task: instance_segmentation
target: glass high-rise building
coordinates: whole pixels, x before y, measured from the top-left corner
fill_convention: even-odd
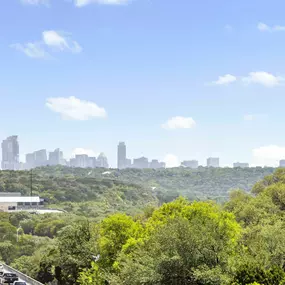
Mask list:
[[[124,142],[120,142],[118,146],[117,157],[117,168],[119,169],[123,169],[127,167],[127,163],[126,148],[126,144]]]
[[[19,168],[19,149],[18,136],[11,136],[2,142],[2,165],[1,165],[3,170],[18,170]]]

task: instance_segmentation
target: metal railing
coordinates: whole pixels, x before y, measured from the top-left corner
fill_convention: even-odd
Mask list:
[[[5,264],[3,264],[3,266],[5,270],[6,271],[17,274],[18,277],[29,284],[30,285],[44,285],[44,284],[30,277],[15,269]]]

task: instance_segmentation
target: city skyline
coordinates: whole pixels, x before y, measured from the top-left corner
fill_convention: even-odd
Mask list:
[[[97,167],[122,169],[129,168],[164,168],[175,167],[198,168],[199,166],[214,167],[231,167],[235,168],[238,167],[243,168],[254,167],[247,162],[233,161],[231,166],[224,166],[220,164],[220,157],[208,157],[205,164],[195,159],[189,160],[181,160],[174,166],[167,165],[164,161],[160,161],[157,159],[150,159],[144,156],[131,158],[128,158],[127,153],[127,147],[126,143],[122,141],[117,144],[117,163],[115,167],[109,164],[107,156],[102,152],[97,155],[93,152],[85,153],[83,149],[77,149],[81,151],[68,158],[64,155],[63,151],[59,148],[49,152],[45,149],[36,150],[31,153],[26,153],[24,162],[19,160],[19,154],[20,146],[17,135],[13,135],[8,137],[2,141],[1,148],[2,146],[2,157],[4,157],[1,162],[2,169],[9,169],[13,170],[22,169],[29,169],[42,166],[53,165],[64,165],[72,167],[93,168]],[[279,159],[277,167],[285,167],[285,159]]]

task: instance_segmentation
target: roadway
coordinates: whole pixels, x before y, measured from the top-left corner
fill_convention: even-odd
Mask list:
[[[7,265],[3,264],[4,272],[9,273],[14,273],[18,276],[19,280],[19,281],[26,282],[27,285],[43,285],[43,284],[26,275]]]

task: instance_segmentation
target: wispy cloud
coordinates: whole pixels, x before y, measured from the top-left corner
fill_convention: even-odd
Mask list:
[[[21,0],[22,3],[28,5],[44,5],[48,6],[49,4],[49,0]]]
[[[233,27],[231,25],[227,24],[228,25],[225,25],[224,29],[228,32],[232,32],[233,31]]]
[[[180,162],[177,156],[172,154],[167,154],[164,158],[164,160],[163,160],[165,163],[167,168],[177,167],[180,166]]]
[[[12,44],[11,47],[19,51],[24,53],[27,56],[32,58],[43,59],[47,59],[51,58],[50,54],[45,50],[45,48],[42,43],[38,42],[39,43],[35,42],[36,43],[30,43],[22,44],[16,43],[18,44]]]
[[[98,4],[115,5],[119,5],[126,4],[132,0],[74,0],[75,6],[80,7],[86,6],[86,5],[94,3]]]
[[[69,97],[62,97],[48,98],[46,102],[46,106],[52,111],[60,114],[64,120],[75,120],[84,121],[89,120],[95,118],[103,118],[107,116],[107,114],[104,108],[100,107],[94,102],[89,101],[81,100],[73,96]]]
[[[75,155],[81,155],[85,154],[89,156],[89,157],[93,157],[98,156],[98,152],[97,154],[94,150],[91,149],[81,148],[75,148],[74,150],[73,148],[72,154],[73,158]]]
[[[284,146],[272,145],[267,145],[269,146],[264,146],[253,149],[252,151],[254,163],[256,165],[279,166],[278,165],[279,160],[284,159],[285,159],[285,148]]]
[[[212,84],[219,85],[227,85],[236,81],[237,79],[236,77],[230,74],[227,74],[223,76],[219,76],[218,80],[212,82]]]
[[[258,84],[262,85],[266,87],[273,87],[278,86],[283,80],[284,82],[284,78],[279,76],[276,76],[270,73],[262,71],[257,71],[259,72],[251,72],[247,77],[243,77],[242,80],[244,83],[249,84]]]
[[[162,128],[169,130],[180,129],[188,129],[193,128],[196,124],[196,122],[190,117],[185,117],[177,116],[169,119],[166,123],[162,124]]]
[[[33,58],[42,59],[48,59],[53,57],[49,54],[52,52],[56,52],[60,51],[61,52],[68,51],[74,53],[79,53],[82,51],[82,47],[75,41],[71,39],[71,34],[63,32],[59,32],[51,30],[42,32],[42,39],[39,41],[21,44],[19,43],[10,45],[11,47],[23,53],[29,57]]]
[[[250,72],[247,76],[242,77],[238,77],[230,74],[227,74],[223,76],[219,76],[218,80],[214,81],[209,84],[209,83],[206,85],[228,85],[235,82],[242,82],[248,85],[251,84],[257,84],[262,85],[266,87],[275,87],[281,84],[285,79],[285,78],[281,76],[275,75],[271,73],[263,71],[258,71],[254,72]]]
[[[276,32],[285,31],[285,26],[276,25],[274,26],[270,26],[264,23],[260,22],[261,23],[258,23],[257,27],[259,31],[264,32]]]

